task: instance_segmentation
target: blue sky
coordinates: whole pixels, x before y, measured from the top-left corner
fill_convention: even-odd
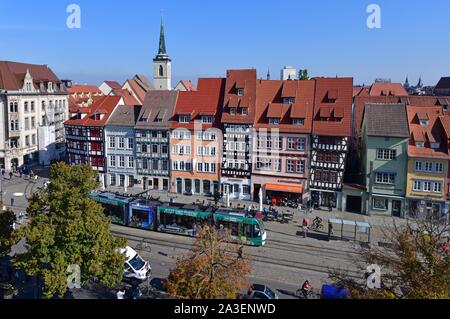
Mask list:
[[[226,68],[256,68],[262,78],[270,68],[273,78],[278,78],[280,69],[285,65],[292,65],[298,68],[307,68],[312,76],[353,76],[356,84],[369,83],[380,77],[403,82],[407,74],[414,84],[421,74],[425,84],[435,84],[441,76],[450,75],[450,0],[421,1],[417,0],[316,0],[312,1],[300,0],[189,0],[130,0],[126,1],[106,0],[58,0],[34,1],[0,0],[2,15],[0,22],[0,60],[8,60],[47,64],[61,77],[81,82],[99,83],[104,79],[124,80],[136,73],[143,73],[151,77],[153,56],[157,53],[160,16],[163,10],[167,49],[173,61],[173,81],[183,78],[195,80],[202,76],[224,76]],[[367,16],[366,9],[371,2],[381,6],[381,29],[369,29],[366,25]],[[81,29],[68,29],[66,8],[71,2],[81,6]]]

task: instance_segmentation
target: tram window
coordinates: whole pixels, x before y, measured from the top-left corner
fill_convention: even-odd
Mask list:
[[[245,235],[248,238],[252,238],[253,236],[252,230],[252,226],[250,225],[245,225],[244,229]]]
[[[221,223],[224,227],[230,231],[232,236],[239,236],[239,225],[238,223],[226,222],[221,222]]]

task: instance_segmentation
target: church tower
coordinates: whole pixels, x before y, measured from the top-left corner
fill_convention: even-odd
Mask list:
[[[166,51],[165,39],[163,22],[161,17],[161,26],[160,33],[159,48],[158,53],[153,60],[153,70],[154,86],[156,90],[172,90],[171,83],[171,60]]]

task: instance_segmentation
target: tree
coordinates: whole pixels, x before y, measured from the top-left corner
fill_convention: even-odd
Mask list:
[[[97,278],[99,283],[108,287],[113,287],[121,281],[123,274],[123,265],[126,257],[119,253],[119,249],[125,247],[126,243],[125,239],[113,237],[110,233],[110,220],[104,216],[102,207],[88,196],[90,191],[98,186],[97,175],[89,165],[70,166],[62,163],[52,165],[50,177],[51,182],[47,189],[33,195],[29,201],[28,215],[30,216],[30,223],[19,231],[21,236],[26,239],[27,252],[15,257],[14,263],[17,267],[26,271],[28,275],[42,278],[44,285],[44,298],[61,297],[67,292],[68,284],[68,266],[75,265],[80,267],[82,285],[87,284],[93,277]]]
[[[15,232],[13,228],[13,225],[16,220],[15,213],[11,210],[4,210],[6,211],[0,209],[0,258],[2,258],[9,254],[11,250],[11,248],[15,243],[15,235],[14,237]],[[0,208],[3,207],[3,203],[0,200]]]
[[[242,247],[230,243],[230,232],[226,230],[222,232],[217,231],[214,227],[205,226],[198,229],[198,236],[190,252],[186,255],[177,259],[176,267],[171,271],[166,284],[167,291],[172,296],[190,299],[235,299],[240,290],[249,286],[245,276],[251,272],[250,264],[243,254]]]
[[[394,226],[392,230],[385,233],[386,238],[393,238],[389,250],[376,247],[362,249],[361,253],[363,261],[360,269],[365,269],[362,265],[366,266],[375,264],[381,267],[381,285],[379,289],[369,289],[365,278],[357,281],[346,274],[331,271],[330,276],[337,284],[348,288],[353,298],[373,298],[377,299],[394,298],[419,299],[450,298],[450,268],[448,252],[448,238],[449,226],[429,216],[426,220],[420,221],[401,227]]]
[[[300,69],[299,74],[299,80],[309,80],[308,71],[307,69]]]

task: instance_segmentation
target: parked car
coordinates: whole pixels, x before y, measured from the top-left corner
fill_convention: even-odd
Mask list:
[[[124,278],[132,280],[143,281],[147,279],[151,274],[151,268],[148,262],[143,260],[143,258],[131,247],[127,246],[126,248],[120,250],[121,253],[126,255],[126,261],[124,267]]]
[[[249,288],[248,293],[248,298],[253,299],[262,299],[266,300],[273,299],[279,299],[278,295],[269,288],[268,286],[259,284],[254,284]]]

